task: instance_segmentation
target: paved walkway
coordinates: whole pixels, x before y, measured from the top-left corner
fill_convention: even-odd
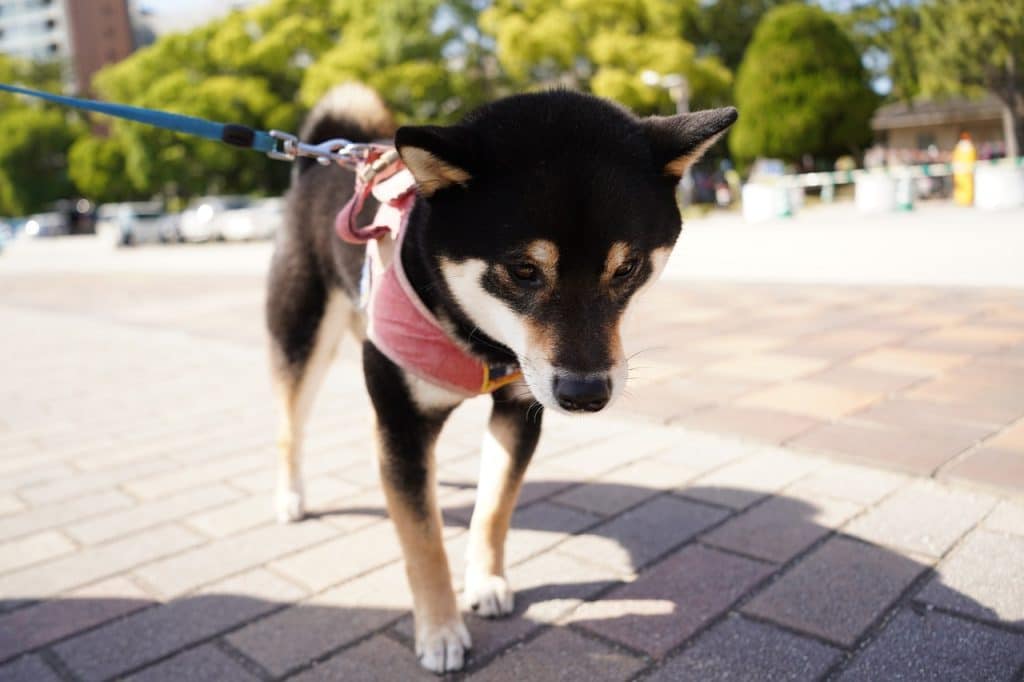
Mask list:
[[[791,679],[1022,680],[1024,670],[1024,291],[666,283],[654,290],[633,326],[634,372],[629,396],[609,414],[587,420],[550,417],[514,521],[509,550],[517,613],[499,622],[466,617],[475,645],[464,677],[475,680],[646,680]],[[289,527],[272,523],[274,421],[259,318],[260,277],[181,267],[159,274],[54,273],[27,268],[6,275],[0,262],[0,680],[424,680],[411,651],[407,593],[397,546],[376,482],[369,443],[368,410],[353,346],[344,348],[311,419],[306,463],[313,518]],[[454,573],[459,576],[486,401],[459,409],[439,445],[441,492]],[[182,261],[214,252],[183,249]]]

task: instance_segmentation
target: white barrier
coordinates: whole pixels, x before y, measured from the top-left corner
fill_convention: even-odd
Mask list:
[[[980,165],[975,168],[975,206],[980,209],[991,210],[1024,206],[1024,168],[1020,167],[989,165]]]
[[[742,187],[742,206],[744,219],[749,223],[758,223],[791,216],[803,205],[803,192],[802,188],[791,187],[753,183],[748,183]]]
[[[882,213],[894,211],[898,207],[897,196],[897,179],[889,175],[878,173],[857,174],[855,181],[855,205],[858,211],[865,213]]]

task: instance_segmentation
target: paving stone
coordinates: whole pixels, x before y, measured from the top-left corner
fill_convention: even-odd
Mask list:
[[[667,496],[663,496],[652,500],[588,531],[585,535],[572,538],[559,546],[558,551],[585,561],[600,564],[619,571],[621,575],[627,576],[727,516],[727,511]]]
[[[840,537],[828,541],[794,566],[744,606],[742,611],[845,646],[851,646],[869,626],[887,609],[925,568],[924,564],[881,548]]]
[[[791,491],[799,496],[809,496],[816,495],[854,502],[863,506],[872,506],[912,479],[893,472],[881,471],[859,466],[830,463],[786,488],[786,494]]]
[[[239,493],[221,484],[199,488],[164,499],[136,505],[128,512],[121,511],[73,524],[66,528],[66,532],[72,537],[84,544],[93,544],[101,542],[165,522],[179,519],[198,510],[224,503],[237,498]]]
[[[131,497],[121,492],[111,490],[83,496],[72,500],[33,507],[23,512],[0,518],[0,540],[6,540],[48,528],[65,524],[116,509],[123,509],[133,505],[134,501]]]
[[[993,508],[996,501],[988,496],[950,490],[930,482],[916,482],[904,488],[849,524],[843,532],[877,543],[928,556],[939,557]]]
[[[737,435],[772,444],[782,443],[806,431],[820,422],[816,418],[788,413],[777,410],[731,404],[698,411],[683,417],[680,422],[693,428]]]
[[[896,347],[888,347],[868,352],[857,357],[852,361],[856,365],[888,372],[921,376],[931,376],[937,374],[966,361],[967,357],[963,355],[952,353],[933,352]]]
[[[753,452],[757,448],[755,444],[735,438],[691,429],[679,429],[679,436],[667,450],[655,454],[652,458],[665,461],[671,465],[680,467],[689,472],[703,474],[723,466]]]
[[[769,565],[700,546],[691,546],[680,551],[640,575],[635,581],[617,588],[596,601],[585,603],[571,615],[570,622],[659,659],[687,639],[705,624],[725,611],[748,590],[770,574],[773,569]]]
[[[527,561],[511,567],[507,570],[508,579],[515,592],[516,612],[521,618],[540,623],[553,623],[576,607],[585,599],[621,581],[619,574],[613,569],[589,563],[553,551],[544,553]]]
[[[968,454],[963,458],[953,463],[941,472],[942,478],[957,479],[986,484],[992,486],[1020,490],[1024,490],[1024,453],[1016,451],[982,447]]]
[[[280,676],[387,625],[403,616],[411,608],[412,600],[407,584],[403,564],[396,563],[318,595],[253,623],[227,637],[233,646],[276,676]]]
[[[0,667],[0,682],[60,682],[61,678],[37,655],[23,657]]]
[[[527,680],[534,682],[582,682],[623,681],[629,679],[645,665],[640,660],[563,628],[554,628],[526,644],[513,649],[479,672],[468,677],[475,682],[509,682]]]
[[[69,593],[61,598],[44,601],[0,616],[0,661],[4,660],[132,612],[148,607],[154,603],[139,587],[122,577],[116,577]]]
[[[0,516],[11,514],[25,509],[25,504],[13,495],[0,495]]]
[[[43,564],[23,569],[0,577],[0,592],[9,597],[42,598],[127,570],[135,566],[180,552],[199,543],[199,536],[176,526],[165,525],[106,544],[84,549],[76,553],[53,560]]]
[[[159,594],[165,597],[179,596],[199,587],[264,563],[276,557],[325,541],[335,533],[330,527],[315,521],[308,521],[299,524],[277,525],[257,529],[219,540],[147,565],[136,570],[135,574]]]
[[[0,545],[0,573],[8,572],[16,569],[45,561],[68,553],[75,549],[76,545],[60,532],[50,530],[23,537]]]
[[[858,391],[810,381],[794,381],[750,393],[739,400],[737,404],[743,406],[775,410],[820,419],[834,419],[857,411],[881,399],[881,393]]]
[[[1007,535],[983,530],[976,530],[967,536],[938,567],[936,577],[917,595],[920,600],[984,620],[1024,625],[1024,581],[1021,577],[1021,568],[1024,564],[1024,537]]]
[[[1024,420],[1017,422],[986,442],[986,446],[1019,452],[1024,452]]]
[[[631,464],[608,473],[596,480],[576,487],[555,496],[554,501],[603,516],[611,516],[654,496],[666,489],[677,487],[694,477],[695,473],[670,464],[663,460],[647,459]]]
[[[736,509],[742,509],[814,471],[824,465],[811,458],[768,450],[764,450],[729,464],[705,476],[696,479],[678,491],[682,496]]]
[[[990,628],[932,611],[919,614],[911,610],[902,610],[869,647],[855,658],[853,662],[838,678],[844,682],[887,680],[942,680],[946,682],[973,682],[977,680],[1017,680],[1024,660],[1024,636]]]
[[[249,672],[237,662],[213,645],[208,644],[181,653],[165,661],[147,668],[127,678],[127,682],[165,682],[171,680],[186,680],[197,681],[204,680],[220,682],[256,682],[261,679]]]
[[[702,542],[774,563],[784,563],[835,529],[861,510],[859,505],[841,500],[801,498],[790,495],[773,497],[733,518],[701,538]]]
[[[929,476],[945,463],[965,450],[970,444],[962,441],[950,441],[918,432],[879,426],[868,423],[845,421],[817,426],[788,442],[787,445],[802,450],[847,456],[858,463],[920,475]]]
[[[437,677],[420,666],[414,654],[386,636],[377,635],[350,649],[346,650],[290,679],[294,682],[336,682],[342,680],[346,682],[377,682],[384,680],[433,682]]]
[[[567,508],[544,502],[540,502],[514,512],[508,537],[506,543],[506,562],[510,564],[518,562],[543,551],[563,541],[567,535],[572,535],[598,522],[601,517],[585,512]]]
[[[594,443],[585,448],[576,448],[553,459],[552,463],[564,470],[574,472],[576,480],[583,481],[673,446],[678,433],[669,429],[646,428],[613,436],[598,443]]]
[[[769,381],[780,381],[792,379],[823,369],[828,363],[820,358],[805,357],[775,353],[758,353],[749,355],[730,358],[729,360],[711,366],[707,369],[711,373],[746,379]]]
[[[85,680],[103,680],[126,673],[282,606],[282,602],[301,598],[302,591],[263,569],[257,569],[212,586],[199,595],[182,598],[111,623],[59,644],[53,649],[68,667]]]
[[[396,533],[390,524],[378,524],[273,561],[268,566],[314,591],[319,591],[372,569],[400,558],[401,552]],[[271,552],[270,556],[278,555],[282,552]]]
[[[20,490],[18,494],[30,504],[41,504],[64,501],[99,490],[112,488],[120,484],[128,486],[133,479],[174,469],[178,465],[165,460],[143,460],[109,470],[99,472],[85,473],[77,472],[71,476],[27,487]]]
[[[177,470],[143,478],[125,483],[122,488],[143,499],[156,499],[180,491],[189,490],[198,486],[219,481],[244,472],[267,466],[269,461],[263,454],[254,454],[250,453],[226,458],[216,458],[211,461]]]
[[[730,617],[701,636],[680,655],[670,660],[647,679],[653,682],[680,682],[689,680],[743,682],[760,682],[764,680],[788,680],[794,682],[820,678],[841,656],[841,651],[818,642],[739,617]]]
[[[920,377],[892,372],[885,372],[855,365],[850,363],[840,363],[815,374],[808,375],[807,380],[848,389],[873,393],[890,394],[912,386],[921,380]]]
[[[1024,536],[1024,504],[1010,501],[1003,501],[996,508],[983,522],[984,527],[991,530],[1020,536]]]

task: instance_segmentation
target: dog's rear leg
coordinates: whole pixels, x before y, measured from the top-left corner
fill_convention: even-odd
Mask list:
[[[370,343],[365,343],[363,355],[367,386],[377,414],[379,467],[389,513],[398,533],[414,604],[416,652],[422,665],[433,672],[442,673],[461,669],[471,641],[458,609],[442,537],[442,519],[435,492],[434,444],[448,414],[462,398],[406,376]]]
[[[467,606],[481,616],[492,617],[510,614],[514,608],[514,596],[505,576],[504,545],[510,521],[525,472],[539,439],[542,411],[536,408],[531,412],[534,401],[524,384],[514,384],[501,389],[494,394],[494,403],[482,451],[476,501],[470,527],[464,597]]]
[[[344,331],[350,327],[353,306],[341,291],[326,292],[317,282],[307,281],[293,282],[277,291],[272,286],[268,300],[268,324],[271,334],[271,370],[279,405],[279,428],[277,445],[279,453],[275,508],[278,521],[284,523],[300,520],[305,512],[301,474],[301,450],[304,427],[316,393],[322,383]],[[281,300],[290,293],[292,300]]]

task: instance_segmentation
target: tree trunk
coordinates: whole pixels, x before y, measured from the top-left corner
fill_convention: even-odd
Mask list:
[[[1015,98],[1011,95],[1009,102],[1001,98],[1002,108],[1002,117],[1004,137],[1006,141],[1006,155],[1010,158],[1015,158],[1020,156],[1019,138],[1020,128],[1020,116],[1016,105]]]

